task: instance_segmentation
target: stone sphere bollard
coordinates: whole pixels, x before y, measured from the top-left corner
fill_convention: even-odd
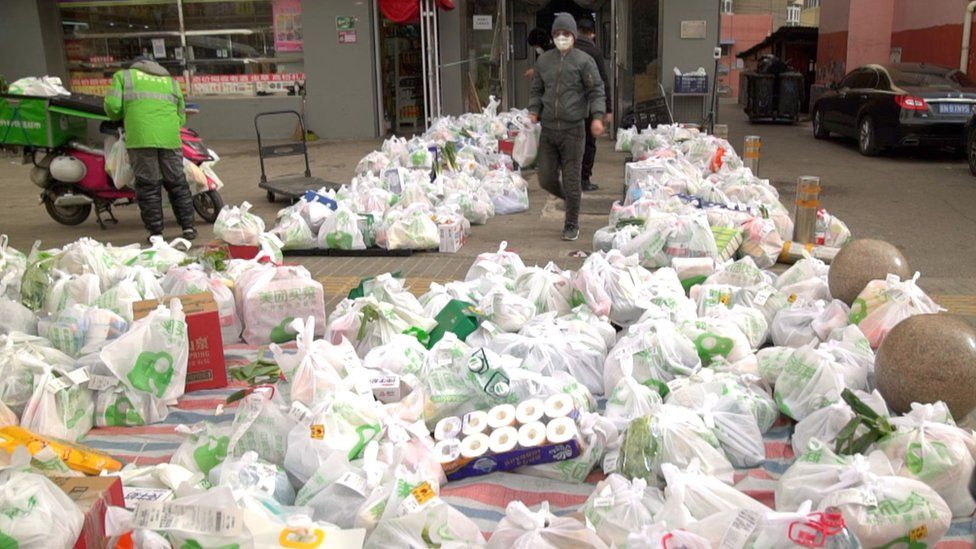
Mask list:
[[[923,314],[910,317],[897,324],[885,338],[877,352],[875,368],[877,386],[890,408],[899,414],[910,411],[912,402],[932,403],[940,400],[946,402],[956,420],[961,420],[976,407],[976,330],[962,318],[947,314]]]
[[[859,239],[850,243],[843,248],[832,261],[829,270],[828,280],[831,296],[851,305],[868,283],[873,280],[884,280],[889,273],[897,275],[903,280],[911,277],[912,273],[904,256],[896,247],[884,241],[871,239]]]

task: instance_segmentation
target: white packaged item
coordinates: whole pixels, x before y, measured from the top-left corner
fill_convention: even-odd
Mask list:
[[[895,275],[889,274],[884,281],[871,281],[855,300],[851,308],[850,321],[858,326],[868,339],[873,349],[877,349],[888,333],[902,320],[915,315],[937,313],[944,310],[940,307],[918,287],[917,282],[920,275],[916,273],[912,279],[902,281]]]
[[[167,295],[182,295],[206,292],[210,292],[216,302],[221,330],[222,339],[225,344],[235,343],[240,340],[242,324],[238,314],[236,301],[232,292],[217,275],[207,275],[199,266],[192,265],[184,267],[171,268],[159,283]]]
[[[498,251],[494,253],[487,252],[479,254],[468,271],[465,277],[465,281],[472,281],[480,278],[486,274],[501,274],[513,282],[526,267],[518,254],[507,250],[508,242],[502,241],[499,245]]]
[[[608,547],[595,532],[577,520],[567,517],[557,517],[550,512],[548,502],[544,501],[538,511],[532,511],[520,501],[512,501],[507,505],[505,517],[500,521],[487,544],[487,549],[561,549],[567,547],[585,547],[597,549],[604,549]]]
[[[516,278],[514,289],[516,293],[534,304],[538,313],[554,312],[560,315],[567,314],[571,309],[573,287],[570,273],[559,269],[555,264],[549,263],[545,268],[533,267],[523,269]]]
[[[654,518],[663,504],[663,497],[659,490],[648,487],[646,481],[639,479],[629,480],[617,474],[611,474],[605,479],[599,482],[582,507],[582,511],[587,521],[604,542],[613,546],[621,547],[626,545],[629,533],[640,530],[654,522]]]
[[[970,476],[976,464],[974,457],[976,453],[976,436],[972,432],[942,421],[944,406],[913,403],[911,412],[890,420],[896,431],[880,440],[876,445],[895,463],[901,463],[898,475],[922,481],[940,494],[950,508],[954,517],[969,517],[976,508],[976,503],[969,491],[968,483],[962,482]]]
[[[172,267],[178,265],[184,261],[191,246],[188,240],[181,238],[176,238],[169,242],[165,241],[162,236],[154,235],[150,237],[150,248],[144,249],[126,263],[127,266],[142,266],[164,275]]]
[[[270,231],[280,238],[283,244],[283,249],[307,249],[314,248],[316,244],[316,238],[304,217],[298,211],[292,211],[278,217],[275,227]]]
[[[368,443],[380,434],[380,424],[374,398],[371,393],[363,396],[344,390],[339,390],[328,400],[319,405],[295,425],[288,433],[284,466],[291,476],[303,483],[307,481],[333,453],[339,452],[352,460],[359,457]]]
[[[361,218],[344,203],[340,203],[336,211],[323,222],[318,233],[318,247],[324,249],[353,250],[365,250],[366,246],[363,235],[359,227]]]
[[[624,375],[612,392],[608,394],[604,416],[611,421],[618,430],[625,430],[633,419],[653,413],[657,405],[662,404],[662,398],[657,389],[638,383],[631,375]]]
[[[264,265],[251,270],[238,280],[240,311],[244,326],[243,339],[250,344],[284,343],[294,338],[295,334],[286,328],[296,318],[314,317],[320,333],[324,333],[326,319],[322,284],[314,280],[306,268],[299,266],[278,266]]]
[[[577,457],[562,461],[524,467],[517,469],[518,473],[579,484],[585,482],[587,477],[596,465],[602,462],[607,448],[612,442],[617,440],[619,436],[618,430],[610,420],[597,413],[591,413],[581,409],[578,413],[579,432],[583,440],[583,449],[581,454]]]
[[[769,511],[767,507],[717,478],[701,471],[698,463],[692,463],[686,468],[680,468],[670,463],[665,463],[660,467],[667,484],[665,491],[665,502],[660,513],[656,518],[663,521],[670,528],[685,528],[695,522],[720,512],[745,509],[761,513]]]
[[[288,433],[296,425],[296,420],[289,415],[284,408],[286,404],[283,398],[275,398],[277,391],[270,388],[260,388],[244,398],[239,405],[232,425],[228,448],[228,456],[242,457],[246,452],[255,452],[262,460],[279,466],[284,463],[287,438]]]
[[[93,426],[93,416],[95,409],[92,393],[85,385],[76,385],[70,378],[57,375],[49,370],[34,380],[35,388],[34,393],[28,402],[21,417],[21,426],[38,434],[70,441],[78,441],[88,433]]]
[[[100,358],[108,368],[130,390],[147,394],[165,403],[175,403],[177,398],[184,394],[189,345],[185,317],[180,301],[174,298],[167,307],[162,304],[143,318],[135,322],[125,334],[105,346],[100,353]]]
[[[822,300],[827,301],[831,299],[827,279],[829,268],[823,261],[811,257],[807,257],[798,261],[778,277],[775,283],[776,288],[794,300],[801,300],[807,302]]]
[[[232,245],[249,246],[259,246],[259,235],[265,231],[264,221],[256,215],[249,213],[252,205],[246,201],[239,206],[225,206],[219,213],[214,225],[214,236]]]
[[[416,204],[410,206],[390,224],[387,230],[386,243],[386,248],[391,250],[402,249],[428,250],[439,247],[439,233],[436,223],[431,219],[430,212],[422,205]]]
[[[14,457],[11,466],[0,470],[0,507],[8,511],[0,514],[0,529],[8,546],[24,548],[72,547],[81,533],[86,518],[78,506],[62,490],[46,477],[28,471],[30,459],[28,452],[18,452]]]
[[[0,295],[0,334],[7,334],[13,332],[18,332],[33,335],[37,335],[37,326],[38,320],[35,313],[17,301],[12,300],[5,296]]]
[[[786,358],[784,367],[775,383],[774,396],[782,412],[799,422],[816,410],[841,400],[841,392],[846,388],[853,390],[868,390],[867,376],[868,372],[858,367],[836,362],[824,354],[817,351],[810,345],[797,349]]]
[[[849,422],[855,418],[855,413],[847,403],[841,400],[811,413],[795,426],[791,442],[795,455],[800,456],[808,450],[812,441],[816,440],[833,449],[841,431]],[[880,393],[876,390],[870,393],[861,390],[853,392],[858,398],[881,416],[888,417],[889,413],[886,403]],[[866,434],[866,428],[860,426],[855,434],[855,439]]]
[[[608,354],[603,373],[605,391],[609,394],[616,388],[621,378],[631,369],[636,382],[654,387],[663,394],[668,381],[678,376],[690,375],[701,368],[702,363],[693,343],[676,330],[674,325],[666,320],[652,320],[632,326],[628,334],[620,338]]]

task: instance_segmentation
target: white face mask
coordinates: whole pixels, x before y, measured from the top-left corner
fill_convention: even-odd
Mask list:
[[[545,50],[541,47],[537,46],[536,45],[535,50],[538,55],[542,55],[543,54]]]
[[[559,37],[554,37],[553,41],[557,49],[562,52],[568,51],[573,45],[574,41],[573,37],[569,36],[557,36]]]

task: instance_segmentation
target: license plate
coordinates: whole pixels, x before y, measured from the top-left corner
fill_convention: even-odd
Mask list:
[[[973,105],[968,103],[942,103],[938,105],[940,114],[970,114],[973,109]]]

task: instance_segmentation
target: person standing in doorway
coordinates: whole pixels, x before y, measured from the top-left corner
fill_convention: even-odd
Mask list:
[[[530,31],[527,39],[528,45],[532,48],[535,53],[537,58],[547,51],[553,49],[554,47],[551,37],[548,32],[541,28],[536,27]],[[530,68],[525,71],[524,76],[529,79],[532,79],[535,73],[535,68]]]
[[[575,19],[569,13],[557,13],[551,31],[556,48],[545,53],[538,58],[530,91],[529,111],[533,121],[543,123],[537,160],[540,186],[549,193],[565,201],[565,222],[562,236],[563,240],[577,240],[579,236],[579,218],[581,199],[581,169],[587,129],[585,120],[592,118],[589,130],[598,137],[604,130],[602,119],[606,112],[605,89],[595,62],[591,56],[573,47],[578,33]]]
[[[142,56],[136,59],[129,68],[116,72],[104,101],[104,107],[109,119],[124,121],[126,147],[135,178],[135,192],[143,223],[150,236],[162,235],[164,226],[161,191],[164,186],[182,231],[182,236],[189,240],[196,238],[192,195],[184,174],[180,129],[186,120],[184,99],[179,85],[163,67],[148,57]]]
[[[606,69],[603,50],[595,44],[596,32],[595,22],[588,18],[582,18],[578,23],[579,36],[576,42],[576,47],[591,56],[595,62],[606,93],[606,113],[604,119],[604,123],[609,125],[612,120],[612,102],[610,98],[610,90],[608,74]],[[598,185],[592,183],[591,179],[597,150],[596,141],[597,137],[589,130],[586,135],[586,139],[581,172],[581,186],[583,193],[600,189]],[[587,120],[587,126],[591,126],[592,118]]]

